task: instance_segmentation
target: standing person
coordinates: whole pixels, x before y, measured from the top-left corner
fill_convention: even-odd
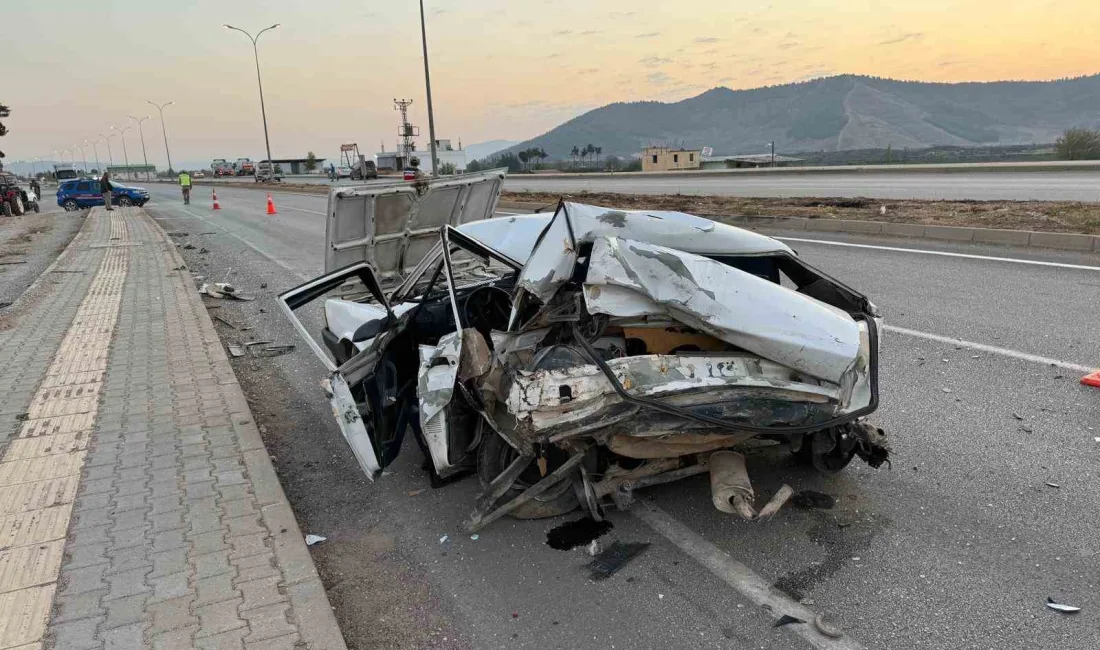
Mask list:
[[[34,192],[38,200],[42,200],[42,194],[40,185],[36,177],[33,177],[30,182],[30,187]]]
[[[104,201],[105,206],[107,211],[113,211],[112,202],[113,204],[112,186],[109,180],[109,172],[104,171],[100,181],[100,188]]]
[[[179,184],[181,188],[185,206],[189,205],[192,186],[192,182],[190,174],[184,170],[179,175]]]
[[[337,181],[338,179],[335,166],[333,163],[330,163],[329,175],[331,181]]]

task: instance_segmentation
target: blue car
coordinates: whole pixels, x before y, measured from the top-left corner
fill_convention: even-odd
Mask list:
[[[61,182],[57,191],[57,204],[67,211],[73,211],[85,208],[104,205],[103,196],[99,188],[100,184],[98,179],[74,179]],[[121,206],[142,206],[150,200],[150,195],[146,189],[138,187],[132,187],[112,182],[112,188],[113,204]]]

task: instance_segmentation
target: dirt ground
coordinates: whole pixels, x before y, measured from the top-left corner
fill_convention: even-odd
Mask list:
[[[774,216],[873,221],[1073,233],[1100,234],[1100,204],[1083,202],[997,201],[882,200],[859,198],[754,198],[710,196],[664,195],[641,195],[581,192],[570,195],[570,200],[629,209],[652,209],[680,211],[713,218],[732,216]],[[562,197],[553,193],[503,192],[502,201],[554,204]]]

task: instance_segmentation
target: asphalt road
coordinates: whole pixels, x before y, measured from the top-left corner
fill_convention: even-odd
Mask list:
[[[512,191],[576,193],[581,191],[641,194],[678,194],[761,197],[862,197],[889,199],[1100,201],[1100,171],[1051,171],[1047,172],[981,172],[807,173],[704,175],[686,173],[679,176],[643,176],[631,174],[579,178],[574,175],[513,175],[506,178],[505,189]],[[322,177],[292,178],[293,183],[332,184]],[[344,179],[337,185],[363,185]],[[396,179],[385,178],[367,183],[392,181]]]
[[[758,494],[769,495],[782,484],[829,493],[838,499],[835,510],[784,510],[769,523],[744,523],[712,508],[705,477],[651,489],[646,496],[675,527],[659,533],[652,515],[612,512],[612,539],[653,543],[649,550],[608,581],[590,582],[583,568],[590,559],[581,551],[559,552],[544,545],[545,532],[559,521],[500,521],[472,539],[459,528],[478,490],[475,480],[429,490],[418,450],[412,444],[376,485],[361,476],[320,392],[321,366],[303,346],[282,358],[233,360],[303,530],[330,538],[311,549],[351,648],[805,648],[795,626],[772,628],[776,616],[740,593],[730,557],[840,625],[856,647],[921,649],[1053,647],[1082,650],[1100,647],[1100,392],[1077,383],[1084,369],[1100,366],[1100,339],[1094,335],[1100,294],[1100,256],[1053,251],[813,234],[816,241],[790,241],[809,262],[871,296],[895,329],[887,332],[881,359],[882,405],[871,420],[887,430],[894,446],[892,469],[872,470],[856,461],[839,476],[824,478],[795,467],[783,455],[755,455],[749,466]],[[198,197],[185,209],[174,190],[152,186],[155,200],[146,207],[180,242],[192,271],[257,294],[255,302],[210,301],[224,340],[298,341],[273,301],[275,294],[319,273],[323,267],[324,197],[275,193],[279,215],[263,215],[263,194],[225,187],[219,213]],[[1048,597],[1083,608],[1076,616],[1056,613],[1043,605]],[[920,250],[1014,258],[1017,262],[921,254]],[[836,243],[912,248],[913,252],[847,247]],[[984,346],[978,349],[928,337],[955,337]],[[1097,268],[1031,265],[1028,260]],[[773,233],[805,239],[808,233]]]

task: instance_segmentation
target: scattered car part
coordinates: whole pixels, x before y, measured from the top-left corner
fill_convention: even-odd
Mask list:
[[[838,627],[829,623],[824,619],[824,615],[819,613],[814,620],[814,625],[817,630],[824,635],[830,638],[837,639],[843,636],[842,630]]]
[[[311,534],[307,534],[305,537],[305,542],[307,546],[312,546],[321,542],[327,541],[327,537]]]
[[[1046,606],[1049,608],[1062,613],[1070,614],[1080,612],[1082,608],[1055,602],[1052,598],[1048,597],[1046,601]]]
[[[776,620],[772,627],[775,628],[783,627],[787,625],[798,623],[803,624],[807,622],[803,620],[787,614],[783,614],[780,618]]]
[[[590,572],[590,579],[596,581],[604,580],[612,576],[624,567],[628,563],[650,547],[650,543],[626,543],[619,541],[615,541],[599,554],[586,567]]]

